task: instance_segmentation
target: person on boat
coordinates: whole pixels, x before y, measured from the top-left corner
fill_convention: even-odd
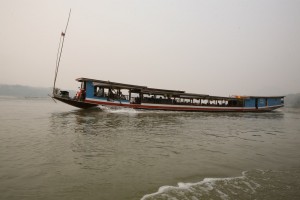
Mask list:
[[[84,88],[81,88],[80,93],[80,99],[81,101],[85,100],[86,94],[86,92]]]
[[[82,87],[76,94],[76,95],[75,99],[79,101],[81,101],[85,99],[85,91]]]
[[[79,100],[80,95],[80,91],[82,91],[81,90],[77,91],[74,99],[77,100]]]
[[[97,94],[95,94],[99,97],[103,97],[104,96],[104,92],[103,88],[98,88]]]
[[[120,90],[119,95],[120,99],[125,100],[126,100],[125,94],[124,96]]]

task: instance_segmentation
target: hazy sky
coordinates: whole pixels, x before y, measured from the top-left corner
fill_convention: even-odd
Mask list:
[[[70,7],[72,12],[64,48],[58,77],[57,86],[64,89],[77,89],[78,83],[74,80],[79,77],[84,77],[149,86],[159,88],[184,90],[190,92],[214,95],[276,95],[300,92],[300,0],[294,0],[134,0],[31,0],[0,0],[0,83],[47,87],[53,86],[53,82],[57,50],[61,31],[65,28]]]

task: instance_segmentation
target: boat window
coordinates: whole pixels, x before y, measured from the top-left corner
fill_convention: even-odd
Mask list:
[[[237,107],[243,107],[244,105],[243,106],[244,102],[243,100],[229,100],[228,102],[228,106]]]
[[[94,89],[94,96],[100,97],[104,97],[104,88],[97,86],[95,86]]]
[[[140,104],[141,102],[140,93],[135,92],[131,92],[131,97],[130,102],[136,104]]]
[[[200,103],[199,99],[192,99],[192,102],[194,105],[198,105]]]
[[[109,89],[108,88],[104,88],[104,97],[108,97],[109,93]]]
[[[81,87],[79,88],[86,90],[86,82],[81,82]]]
[[[129,90],[127,89],[122,89],[120,90],[119,91],[119,95],[121,100],[129,100]]]

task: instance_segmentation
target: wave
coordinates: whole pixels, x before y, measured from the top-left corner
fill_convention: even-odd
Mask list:
[[[226,178],[206,178],[199,182],[195,183],[178,183],[177,186],[163,186],[159,188],[157,192],[149,194],[144,195],[140,200],[155,200],[159,199],[174,200],[181,200],[186,199],[186,200],[209,199],[220,199],[224,200],[233,199],[249,199],[245,196],[249,196],[255,193],[260,184],[251,179],[247,174],[249,172],[243,172],[242,176]]]

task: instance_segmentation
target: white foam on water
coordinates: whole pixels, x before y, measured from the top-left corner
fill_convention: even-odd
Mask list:
[[[218,192],[221,199],[226,200],[228,199],[228,195],[217,189],[215,190]]]
[[[141,199],[142,200],[146,200],[148,198],[153,197],[157,195],[162,194],[172,189],[176,189],[176,187],[174,186],[161,186],[158,190],[157,192],[149,194],[144,195]]]
[[[248,182],[244,181],[243,182],[252,192],[253,194],[255,191],[255,190]]]
[[[99,105],[101,106],[98,106],[101,110],[108,113],[131,114],[143,114],[147,113],[154,114],[152,113],[159,114],[168,114],[181,113],[178,111],[169,111],[155,110],[151,110],[137,109],[121,107],[107,106]]]
[[[202,181],[194,183],[186,183],[180,182],[175,186],[161,186],[158,190],[157,192],[149,194],[144,195],[141,199],[142,200],[155,199],[156,196],[163,196],[168,198],[166,199],[177,199],[188,198],[184,195],[187,193],[192,196],[187,197],[189,198],[187,199],[201,199],[201,196],[210,194],[210,192],[215,191],[215,195],[216,193],[220,199],[226,200],[230,199],[229,195],[227,194],[223,191],[220,190],[222,189],[217,188],[217,184],[221,184],[220,183],[226,187],[228,185],[233,185],[234,188],[242,188],[234,184],[238,184],[240,180],[244,180],[247,179],[246,176],[246,172],[242,172],[243,175],[238,177],[220,178],[204,178]],[[259,186],[255,183],[253,187],[251,184],[246,184],[247,188],[248,186],[252,192],[256,190],[254,189]],[[236,195],[236,193],[230,190],[228,190],[230,194]],[[243,181],[243,183],[248,183],[245,181]],[[198,194],[192,194],[196,192]]]
[[[128,114],[135,114],[140,113],[140,111],[130,108],[115,107],[103,106],[99,106],[100,109],[105,112],[109,113],[113,113]]]

